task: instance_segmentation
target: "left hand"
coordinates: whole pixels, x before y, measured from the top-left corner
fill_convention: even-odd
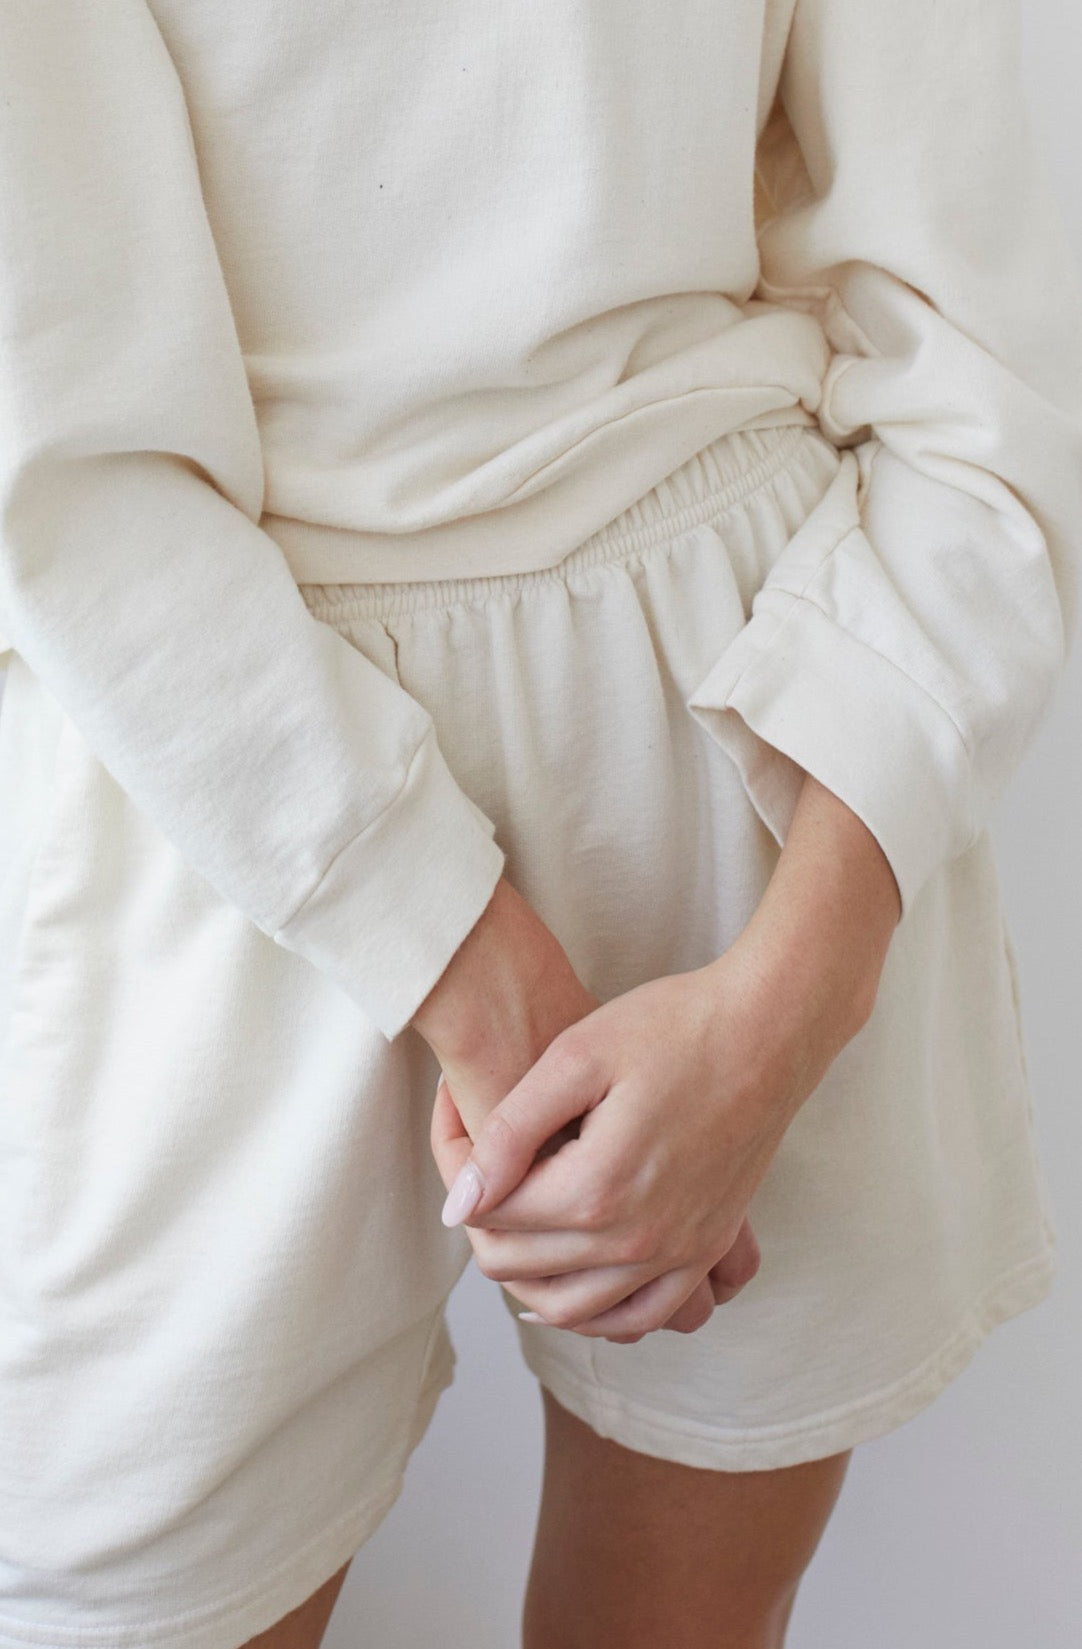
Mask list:
[[[707,967],[647,982],[599,1007],[561,1032],[484,1122],[472,1151],[454,1112],[453,1097],[442,1083],[433,1121],[432,1149],[447,1185],[469,1159],[482,1182],[482,1194],[466,1221],[481,1269],[551,1325],[603,1337],[636,1339],[668,1322],[725,1256],[733,1255],[733,1293],[758,1269],[759,1254],[746,1222],[747,1208],[791,1120],[831,1064],[839,1045],[801,1018],[777,1011],[738,943]],[[536,1162],[541,1147],[580,1118],[578,1133]]]
[[[731,1248],[714,1265],[705,1277],[664,1321],[653,1326],[690,1334],[704,1325],[717,1305],[733,1299],[758,1271],[761,1255],[749,1222],[745,1219]],[[435,1097],[432,1119],[431,1140],[434,1157],[449,1192],[458,1171],[471,1156],[473,1145],[447,1083],[446,1076],[441,1074]],[[493,1240],[483,1227],[465,1226],[479,1267],[485,1275],[508,1282],[508,1292],[516,1293],[499,1268],[501,1262],[498,1250],[493,1253]],[[567,1326],[582,1334],[604,1333],[604,1337],[618,1343],[631,1343],[642,1338],[647,1330],[618,1332],[619,1319],[609,1312],[610,1327],[591,1319]],[[548,1156],[579,1131],[574,1123],[544,1144],[539,1155]],[[621,1304],[642,1303],[641,1296],[655,1285],[650,1282],[627,1296]]]

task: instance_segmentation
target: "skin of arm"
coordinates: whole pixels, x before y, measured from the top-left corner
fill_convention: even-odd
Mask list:
[[[554,1325],[626,1341],[665,1325],[691,1331],[754,1275],[759,1256],[745,1216],[748,1204],[791,1120],[840,1052],[871,1016],[889,943],[902,911],[897,884],[880,844],[856,813],[811,775],[806,775],[784,846],[756,912],[732,947],[706,967],[645,984],[603,1006],[582,986],[556,937],[504,880],[412,1022],[440,1060],[444,1078],[433,1118],[433,1149],[445,1183],[474,1194],[466,1228],[481,1269]],[[540,1147],[579,1117],[579,1135],[539,1160]]]

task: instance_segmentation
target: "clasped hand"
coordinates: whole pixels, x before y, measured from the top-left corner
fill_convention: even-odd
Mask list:
[[[737,946],[707,967],[647,982],[587,1013],[559,1033],[487,1117],[471,1143],[445,1070],[438,1087],[432,1122],[432,1147],[442,1178],[460,1207],[479,1268],[549,1325],[626,1343],[664,1325],[690,1333],[755,1275],[761,1257],[745,1213],[794,1113],[830,1063],[810,1042],[781,1033],[751,988]]]

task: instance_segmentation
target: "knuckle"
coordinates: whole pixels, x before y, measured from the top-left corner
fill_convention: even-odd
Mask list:
[[[720,1282],[738,1288],[750,1281],[756,1275],[761,1263],[761,1254],[758,1244],[749,1228],[742,1227],[727,1251],[714,1269],[714,1274]]]
[[[681,1326],[681,1332],[688,1333],[694,1333],[704,1326],[713,1313],[714,1302],[704,1300],[696,1311],[690,1315],[686,1323]]]
[[[725,1249],[714,1268],[717,1273],[728,1278],[735,1276],[745,1262],[744,1245],[737,1234],[725,1239],[726,1245]]]
[[[616,1245],[617,1263],[637,1265],[650,1263],[658,1257],[662,1244],[662,1233],[656,1222],[640,1222],[620,1237]]]
[[[642,1337],[659,1329],[663,1326],[664,1318],[655,1307],[647,1308],[637,1308],[632,1312],[627,1331]]]
[[[574,1084],[589,1079],[593,1071],[594,1061],[592,1053],[586,1044],[574,1034],[574,1027],[568,1027],[549,1044],[544,1056],[548,1075],[554,1082]]]
[[[517,1156],[522,1148],[522,1134],[517,1118],[509,1108],[497,1108],[486,1119],[477,1145],[487,1155],[491,1154],[497,1157]]]
[[[618,1192],[607,1175],[594,1171],[585,1173],[581,1180],[577,1202],[576,1225],[587,1232],[599,1233],[611,1230],[618,1218]]]
[[[735,1289],[743,1286],[743,1280],[723,1261],[711,1271],[711,1281],[714,1289]]]
[[[639,1265],[648,1263],[653,1256],[653,1246],[641,1229],[633,1229],[618,1237],[613,1245],[612,1263],[620,1265]]]
[[[548,1322],[557,1328],[572,1329],[583,1322],[591,1313],[582,1309],[581,1304],[569,1301],[555,1301],[544,1308],[543,1314]]]
[[[490,1280],[497,1282],[510,1281],[511,1277],[505,1266],[494,1258],[487,1256],[483,1258],[478,1257],[476,1262],[479,1269],[484,1276]]]
[[[475,1263],[483,1275],[493,1281],[501,1282],[509,1279],[510,1275],[506,1266],[501,1257],[499,1247],[490,1240],[485,1233],[471,1232],[471,1238]]]
[[[733,1281],[725,1279],[714,1283],[712,1289],[717,1304],[724,1304],[736,1297],[746,1286],[749,1279],[741,1278]]]
[[[598,1236],[602,1236],[611,1231],[616,1219],[615,1205],[611,1195],[601,1189],[597,1194],[585,1201],[582,1207],[579,1224],[585,1232]]]
[[[737,1282],[741,1288],[746,1288],[759,1269],[760,1261],[759,1255],[754,1256],[741,1269],[741,1275],[737,1276]]]
[[[660,1309],[658,1305],[647,1300],[640,1301],[634,1299],[625,1302],[620,1320],[619,1333],[641,1338],[662,1326],[671,1313]]]

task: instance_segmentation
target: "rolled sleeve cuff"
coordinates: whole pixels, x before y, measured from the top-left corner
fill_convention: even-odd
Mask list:
[[[403,785],[392,803],[336,855],[314,890],[273,937],[275,943],[300,954],[334,979],[357,1003],[389,1041],[409,1023],[488,904],[504,868],[505,855],[495,840],[495,826],[457,784],[430,728],[415,753]]]
[[[806,772],[848,804],[875,836],[897,878],[903,920],[933,870],[970,842],[970,764],[964,738],[950,715],[896,664],[839,626],[812,601],[779,588],[765,588],[756,595],[752,615],[689,698],[685,706],[735,763],[754,808],[783,847]]]

